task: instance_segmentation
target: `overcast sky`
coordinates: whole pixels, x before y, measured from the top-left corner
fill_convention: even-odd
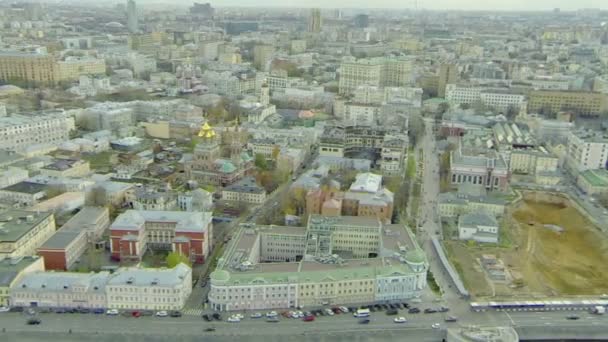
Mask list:
[[[581,8],[597,8],[608,9],[608,0],[418,0],[418,8],[433,9],[489,10],[549,10],[558,7],[564,10],[573,10]],[[210,2],[214,6],[252,6],[259,7],[264,6],[340,8],[338,7],[359,8],[414,8],[414,0],[196,0],[199,2]],[[140,0],[137,2],[145,2],[145,0]]]

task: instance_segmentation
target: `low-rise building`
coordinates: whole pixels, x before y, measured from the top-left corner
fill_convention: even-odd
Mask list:
[[[472,240],[484,243],[497,243],[499,238],[499,226],[497,220],[493,215],[483,211],[478,211],[464,214],[459,217],[458,225],[459,239],[462,240]]]
[[[568,137],[566,160],[567,166],[575,173],[587,170],[600,169],[606,169],[608,166],[608,135],[593,131],[579,130],[570,133]]]
[[[129,210],[117,217],[110,227],[111,256],[114,260],[140,260],[148,248],[175,251],[188,257],[194,262],[203,263],[208,256],[212,245],[212,217],[210,212],[145,211]]]
[[[457,217],[463,214],[481,211],[485,211],[490,213],[495,216],[499,217],[503,215],[505,210],[506,202],[502,199],[489,196],[478,196],[462,193],[449,192],[439,194],[437,201],[440,215],[442,217]]]
[[[6,202],[13,203],[19,206],[33,206],[46,196],[48,189],[47,185],[25,181],[23,181],[4,188],[0,189],[0,199]]]
[[[534,175],[539,172],[556,172],[559,164],[559,158],[546,150],[543,146],[536,149],[515,149],[511,151],[510,158],[510,171],[514,173],[521,173]]]
[[[258,185],[253,177],[246,177],[241,180],[222,189],[222,200],[241,202],[249,203],[254,204],[260,204],[264,203],[266,196],[266,192],[264,188]]]
[[[580,173],[577,178],[577,184],[581,190],[590,195],[599,195],[608,194],[608,170],[604,169],[597,169],[595,170],[587,170]]]
[[[30,256],[35,255],[36,249],[55,233],[55,221],[53,213],[43,212],[37,212],[21,210],[8,210],[0,213],[0,257],[11,257]]]
[[[177,207],[177,197],[175,193],[168,189],[161,189],[153,187],[137,186],[134,191],[129,194],[127,200],[132,208],[136,210],[151,210],[166,211],[175,210]]]
[[[177,200],[178,206],[180,210],[189,212],[196,211],[201,211],[205,212],[212,211],[213,203],[212,194],[205,190],[201,189],[198,189],[178,194]]]
[[[89,162],[84,160],[66,159],[60,159],[40,169],[40,173],[43,175],[53,177],[84,177],[90,173],[90,166]]]
[[[171,269],[120,268],[109,277],[105,287],[107,298],[107,307],[114,309],[161,310],[180,310],[185,304],[192,291],[192,269],[182,263]]]
[[[293,308],[304,306],[331,305],[380,301],[385,302],[400,301],[417,296],[426,286],[427,261],[423,252],[418,246],[411,231],[403,225],[385,225],[375,218],[345,217],[326,217],[313,215],[309,220],[307,228],[270,226],[242,225],[227,248],[216,269],[211,275],[211,288],[208,298],[213,309],[222,311],[256,309]]]
[[[37,249],[37,254],[43,257],[46,270],[68,270],[80,258],[87,248],[100,239],[103,233],[110,223],[109,212],[106,207],[85,207],[67,222],[50,238]]]
[[[25,180],[28,178],[28,171],[25,169],[17,167],[9,167],[5,170],[0,170],[0,189],[10,186]]]
[[[11,286],[12,287],[23,278],[23,276],[29,273],[39,271],[44,271],[44,263],[42,258],[34,256],[29,257],[23,257],[5,258],[0,261],[0,307],[7,307],[11,306],[10,297],[9,295]]]

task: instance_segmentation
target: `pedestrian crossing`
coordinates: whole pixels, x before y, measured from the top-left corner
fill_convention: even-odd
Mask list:
[[[203,310],[201,309],[185,309],[184,311],[183,309],[183,314],[189,316],[201,316],[203,312]]]

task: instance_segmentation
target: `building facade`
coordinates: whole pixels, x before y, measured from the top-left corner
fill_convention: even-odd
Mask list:
[[[529,113],[557,113],[561,111],[572,111],[584,116],[597,116],[608,110],[608,94],[591,92],[575,91],[558,91],[534,90],[529,93],[528,110]]]
[[[70,117],[64,112],[56,112],[44,113],[45,112],[32,115],[22,115],[16,114],[9,117],[0,117],[0,149],[16,151],[23,151],[32,145],[51,144],[60,144],[70,139],[69,132],[75,129],[75,124],[74,119]]]
[[[0,213],[0,253],[0,257],[9,257],[32,256],[36,254],[36,249],[54,234],[55,230],[55,221],[53,213],[19,210],[8,210]]]

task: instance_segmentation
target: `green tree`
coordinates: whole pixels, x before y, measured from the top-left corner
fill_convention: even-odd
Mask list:
[[[188,257],[182,254],[180,254],[176,252],[172,252],[167,255],[166,259],[166,263],[169,268],[172,268],[176,266],[181,263],[183,263],[191,267],[191,263]]]
[[[259,153],[255,155],[255,160],[254,162],[256,167],[262,170],[267,170],[268,168],[268,164],[264,155],[263,155]]]

